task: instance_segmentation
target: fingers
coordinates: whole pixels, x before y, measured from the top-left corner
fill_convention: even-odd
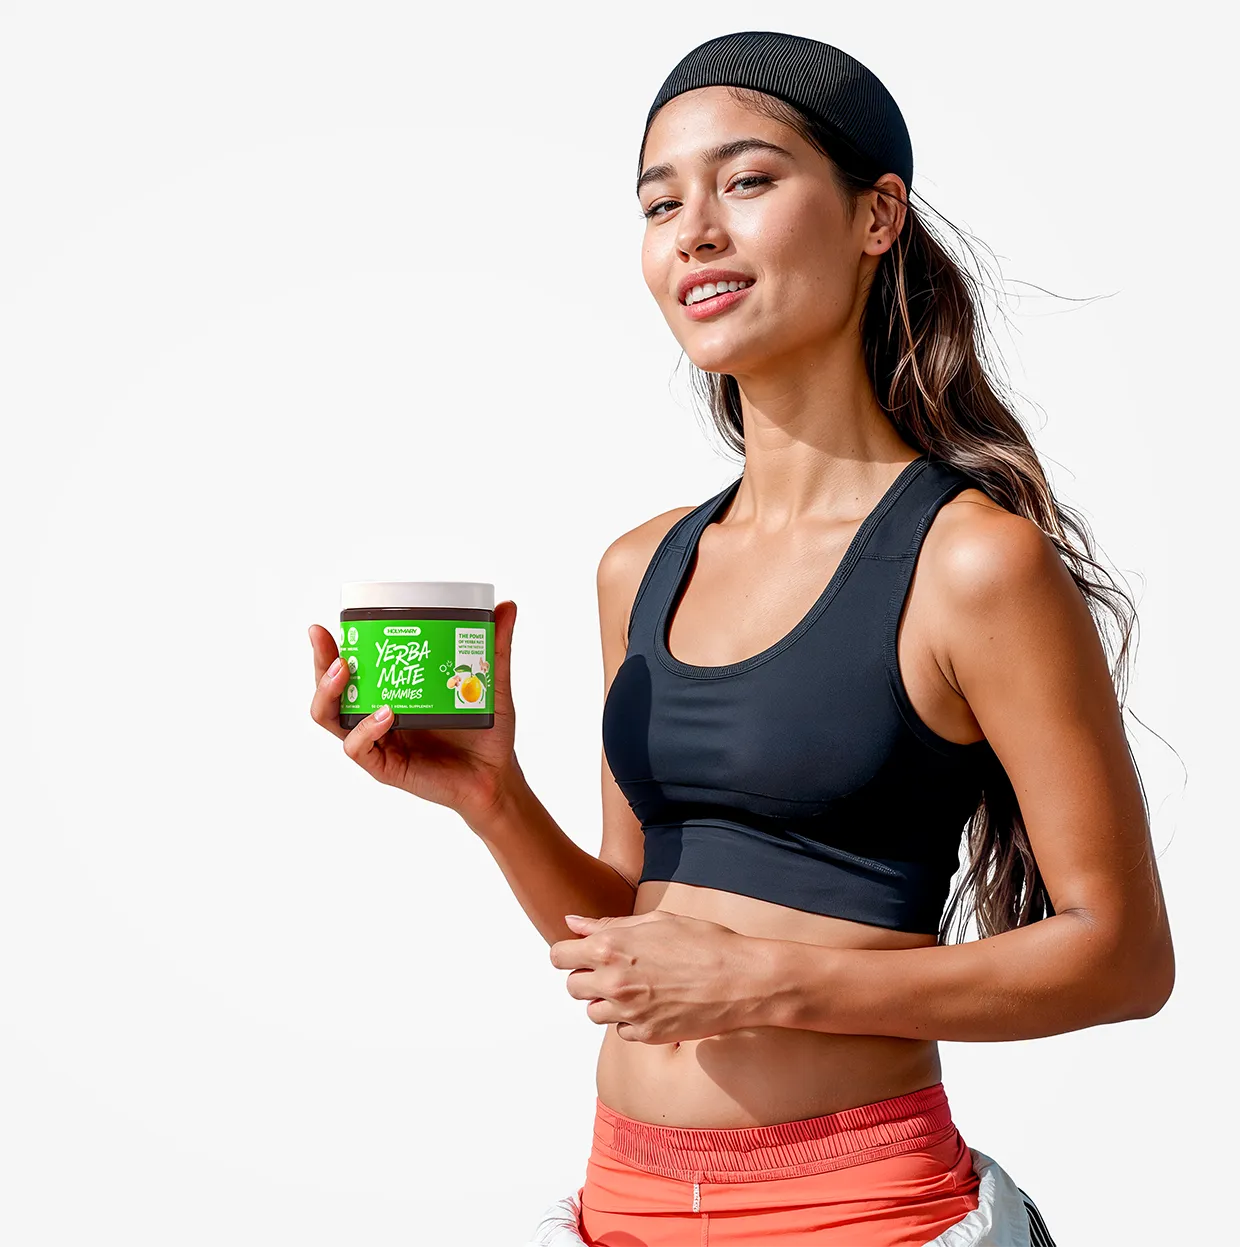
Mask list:
[[[311,718],[345,742],[344,748],[347,755],[369,772],[377,775],[383,768],[382,752],[374,747],[375,742],[391,729],[394,719],[391,709],[385,706],[367,717],[352,730],[345,729],[340,722],[340,697],[349,675],[348,666],[340,656],[335,639],[329,631],[319,625],[311,625],[308,631],[314,657],[316,687],[311,706]]]
[[[582,937],[553,942],[549,951],[551,964],[557,968],[573,970],[586,969],[595,969],[607,959],[605,944],[597,939],[587,948],[587,940],[591,937]]]
[[[338,655],[338,649],[334,636],[325,628],[317,624],[311,624],[308,630],[314,659],[314,676],[316,683],[321,679],[330,664]]]
[[[495,665],[493,674],[494,694],[496,704],[506,703],[511,698],[510,673],[511,642],[517,611],[516,603],[509,599],[496,604],[495,651]]]
[[[565,985],[568,993],[572,998],[589,1001],[605,999],[601,994],[603,989],[599,973],[591,967],[582,967],[570,971],[566,978]]]
[[[383,752],[374,744],[390,730],[395,718],[389,707],[381,707],[346,734],[344,738],[344,752],[369,773],[378,777],[384,766]]]
[[[342,740],[348,736],[347,730],[342,727],[339,720],[340,696],[348,676],[347,666],[339,657],[334,640],[324,628],[314,625],[311,630],[311,640],[315,658],[316,689],[311,702],[311,718]]]

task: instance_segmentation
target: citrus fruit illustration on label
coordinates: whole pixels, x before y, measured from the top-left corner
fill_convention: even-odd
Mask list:
[[[449,687],[455,688],[459,699],[468,705],[476,706],[481,703],[485,690],[484,685],[479,675],[474,673],[469,664],[462,664],[457,667],[453,676],[448,682]]]

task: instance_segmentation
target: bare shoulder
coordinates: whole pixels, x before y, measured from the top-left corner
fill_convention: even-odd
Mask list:
[[[598,566],[597,581],[600,615],[614,622],[624,633],[634,600],[644,574],[660,543],[675,523],[694,510],[693,505],[673,508],[655,516],[615,538],[604,551]]]
[[[978,686],[1010,682],[1016,669],[1034,670],[1038,655],[1051,651],[1058,638],[1066,648],[1093,652],[1098,638],[1086,603],[1053,541],[1033,520],[1002,508],[979,489],[967,488],[942,507],[925,535],[917,576],[924,588],[925,619],[931,649],[945,678],[955,691],[968,699],[976,717],[985,700]]]
[[[1042,592],[1054,596],[1075,584],[1050,537],[1031,519],[1004,509],[979,488],[966,488],[942,507],[926,535],[922,557],[932,567],[932,579],[948,597],[958,605],[983,605],[1001,597]]]

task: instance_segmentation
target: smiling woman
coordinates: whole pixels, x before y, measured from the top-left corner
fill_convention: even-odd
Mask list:
[[[1154,1014],[1170,994],[1175,965],[1141,784],[1124,735],[1121,700],[1135,610],[1127,593],[1100,568],[1087,525],[1054,497],[1031,441],[979,356],[978,291],[911,204],[912,146],[896,101],[870,71],[836,47],[776,32],[740,32],[700,44],[670,73],[650,108],[638,163],[643,278],[691,365],[722,439],[744,458],[744,473],[708,501],[666,512],[613,542],[598,568],[606,689],[603,723],[604,861],[635,887],[633,909],[565,919],[572,937],[552,943],[551,958],[604,1034],[592,1146],[583,1185],[545,1215],[536,1243],[809,1243],[855,1247],[1042,1247],[1053,1242],[1037,1207],[995,1160],[960,1138],[942,1084],[936,1041],[1023,1039]],[[1120,638],[1113,672],[1104,645],[1108,618]],[[949,901],[963,840],[968,868]],[[982,938],[969,942],[961,942],[970,915]]]

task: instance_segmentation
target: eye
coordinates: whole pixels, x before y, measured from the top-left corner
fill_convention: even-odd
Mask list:
[[[734,180],[730,185],[729,189],[747,184],[754,185],[759,185],[772,182],[773,178],[763,175],[745,175]],[[641,214],[648,220],[665,214],[658,211],[667,204],[675,204],[675,200],[659,200]]]

